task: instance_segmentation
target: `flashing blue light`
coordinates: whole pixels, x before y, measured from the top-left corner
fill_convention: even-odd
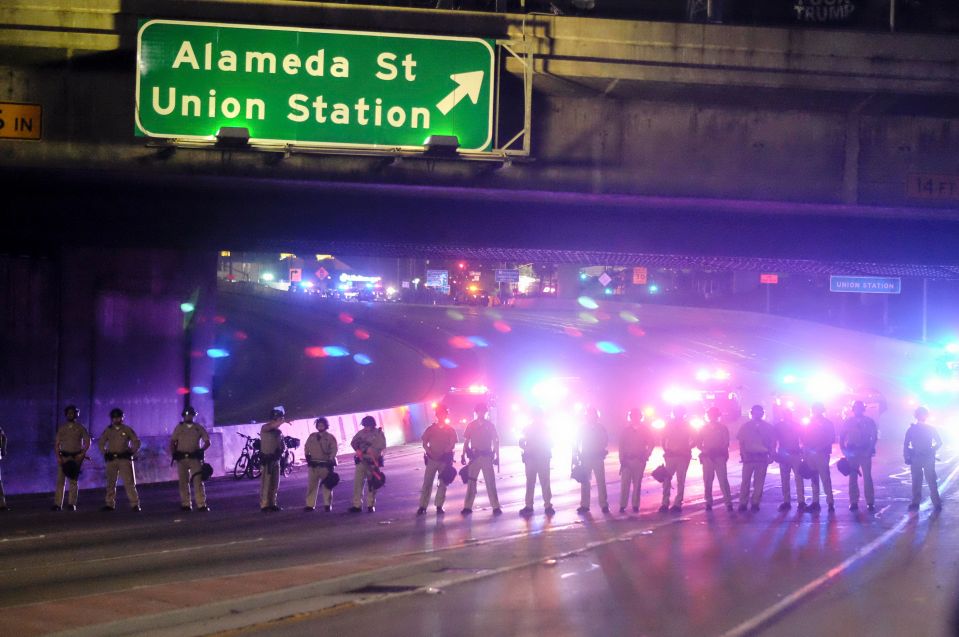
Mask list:
[[[950,354],[959,354],[959,342],[949,342],[945,347],[945,351]]]
[[[588,276],[585,272],[581,273],[580,273],[579,277],[581,281],[583,281],[587,280]]]
[[[656,294],[659,290],[659,286],[655,284],[651,284],[648,286],[648,290],[650,294]]]
[[[344,357],[350,355],[349,351],[345,348],[338,346],[326,346],[322,348],[326,356],[333,357]]]
[[[214,359],[225,358],[230,356],[230,354],[227,350],[220,348],[209,348],[206,352],[207,356]]]
[[[362,353],[358,353],[353,356],[353,360],[358,364],[363,365],[368,365],[372,363],[372,359],[368,356]]]
[[[364,286],[368,289],[373,289],[374,286],[373,283],[366,283],[366,286]]]
[[[300,287],[304,289],[309,289],[314,287],[314,283],[312,281],[304,280],[299,283]]]
[[[195,386],[191,388],[191,392],[195,394],[206,394],[210,393],[210,389],[204,386]]]
[[[598,304],[591,298],[587,296],[580,296],[577,300],[578,304],[583,307],[590,310],[594,310],[598,308]]]
[[[454,369],[458,367],[456,363],[449,359],[445,358],[441,358],[437,361],[443,368],[448,369]]]
[[[195,305],[191,302],[184,302],[180,304],[180,308],[183,313],[192,313],[195,309]]]
[[[623,352],[624,350],[620,347],[614,343],[609,341],[600,341],[596,343],[597,349],[602,352],[608,354],[618,354]]]
[[[611,295],[613,294],[613,290],[610,288],[606,288],[603,292],[607,295]]]
[[[488,347],[488,343],[482,337],[478,336],[471,336],[467,339],[477,347],[483,348]]]
[[[798,379],[795,374],[787,374],[783,376],[782,382],[785,384],[792,384],[796,383]]]

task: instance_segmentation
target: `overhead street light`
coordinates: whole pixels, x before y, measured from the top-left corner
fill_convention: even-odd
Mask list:
[[[221,127],[216,134],[217,144],[221,146],[238,148],[247,146],[249,144],[250,136],[249,130],[245,127]]]
[[[424,143],[425,150],[424,154],[431,156],[451,157],[456,156],[459,144],[457,136],[447,135],[430,135]]]

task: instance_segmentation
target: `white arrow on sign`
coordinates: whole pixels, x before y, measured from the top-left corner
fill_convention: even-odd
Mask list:
[[[484,71],[475,71],[456,74],[452,74],[450,78],[457,83],[457,87],[436,105],[437,109],[444,115],[454,108],[463,98],[468,96],[474,105],[478,102],[480,92],[482,87],[484,75]]]

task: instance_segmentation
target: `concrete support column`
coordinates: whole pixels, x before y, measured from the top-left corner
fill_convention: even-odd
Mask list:
[[[557,298],[576,298],[579,296],[580,284],[579,274],[581,265],[558,265],[556,274],[557,294]]]

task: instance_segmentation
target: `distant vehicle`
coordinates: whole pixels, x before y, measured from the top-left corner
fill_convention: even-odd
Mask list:
[[[496,403],[488,387],[481,383],[474,383],[465,387],[451,387],[441,402],[449,409],[449,415],[450,423],[461,437],[468,423],[475,419],[475,408],[478,403],[485,402],[489,409],[488,419],[496,425],[497,421],[497,415]]]
[[[662,399],[669,407],[684,406],[691,415],[702,416],[708,409],[715,407],[720,410],[725,421],[730,424],[739,420],[743,416],[740,388],[734,384],[731,374],[726,370],[700,368],[695,375],[695,382],[681,385],[671,385],[662,392]]]
[[[859,399],[866,404],[866,415],[876,420],[888,409],[887,400],[882,392],[875,388],[863,385],[855,386],[828,370],[805,374],[786,374],[780,380],[774,397],[775,405],[790,409],[801,418],[808,417],[809,411],[813,403],[822,403],[826,408],[827,417],[837,422],[851,415],[851,405]]]

